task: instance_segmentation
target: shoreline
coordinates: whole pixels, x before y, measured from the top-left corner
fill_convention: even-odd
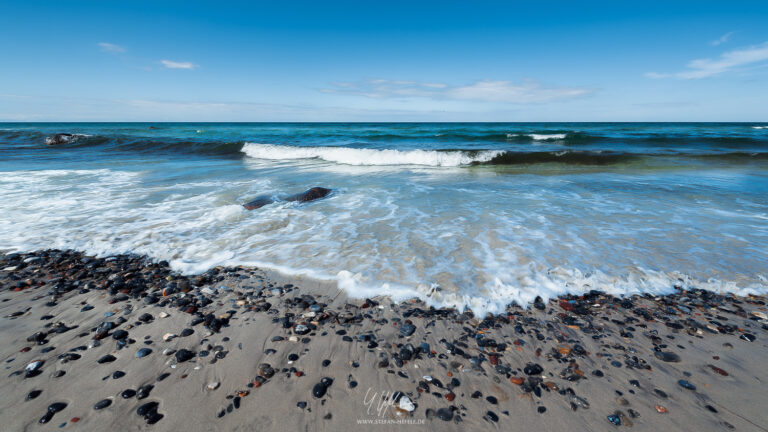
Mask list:
[[[79,430],[102,430],[115,425],[121,430],[344,430],[373,427],[377,430],[434,429],[527,428],[613,430],[617,424],[678,430],[768,430],[768,417],[763,411],[768,398],[763,386],[768,377],[764,364],[768,326],[765,296],[722,295],[706,291],[679,291],[670,295],[617,298],[606,294],[569,295],[523,307],[512,305],[503,314],[479,318],[468,312],[430,308],[417,299],[394,303],[387,298],[353,299],[333,283],[252,268],[216,268],[195,277],[172,273],[166,263],[153,263],[138,255],[95,258],[67,250],[0,255],[0,336],[6,375],[0,402],[0,419],[8,430],[37,430],[54,426],[38,423],[53,408],[49,423]],[[124,397],[128,389],[146,397]],[[126,374],[115,379],[116,370]]]

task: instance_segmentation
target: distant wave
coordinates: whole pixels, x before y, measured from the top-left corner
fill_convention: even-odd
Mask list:
[[[317,159],[348,165],[369,166],[415,165],[427,166],[446,167],[462,166],[477,163],[487,162],[504,153],[500,150],[470,151],[401,150],[388,149],[382,150],[339,147],[301,147],[254,143],[246,143],[241,150],[248,156],[259,159],[278,160]]]
[[[756,129],[768,129],[768,126],[754,126],[751,128]]]
[[[768,153],[730,152],[726,153],[660,154],[629,153],[605,151],[576,151],[568,150],[558,151],[518,152],[498,150],[424,150],[366,149],[343,147],[304,147],[251,143],[246,143],[241,150],[249,157],[268,160],[305,160],[316,159],[340,164],[360,166],[406,166],[411,165],[420,166],[451,167],[489,165],[527,165],[547,163],[554,163],[572,165],[611,165],[634,162],[644,158],[699,158],[713,160],[719,159],[732,162],[743,162],[768,159]]]
[[[565,133],[543,134],[538,134],[532,133],[530,134],[507,134],[507,138],[522,137],[529,137],[534,140],[541,141],[560,140],[564,140],[569,135]]]

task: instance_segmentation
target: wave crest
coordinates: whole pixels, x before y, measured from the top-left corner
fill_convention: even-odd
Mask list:
[[[453,167],[488,162],[505,152],[501,150],[466,151],[407,150],[386,149],[382,150],[339,147],[301,147],[253,143],[246,143],[241,150],[248,156],[259,159],[282,160],[317,159],[341,164],[363,166],[414,165],[444,167]]]

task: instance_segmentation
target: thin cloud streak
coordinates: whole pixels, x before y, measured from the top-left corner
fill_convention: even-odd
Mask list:
[[[168,60],[162,60],[160,61],[166,68],[175,69],[185,69],[189,70],[194,69],[199,66],[195,64],[190,62],[180,62]]]
[[[726,43],[735,32],[732,31],[725,34],[719,38],[711,42],[711,45],[716,46]]]
[[[484,80],[461,86],[453,86],[443,83],[377,79],[358,82],[337,82],[331,83],[331,88],[321,89],[323,93],[361,96],[378,99],[407,98],[423,98],[437,100],[473,101],[524,104],[544,103],[571,99],[585,96],[593,93],[594,89],[571,87],[546,87],[535,81],[528,80],[518,84],[510,81],[504,81]]]
[[[101,50],[102,51],[108,53],[114,54],[123,53],[126,51],[125,48],[115,44],[104,42],[100,42],[97,44]]]
[[[719,58],[713,59],[708,58],[692,60],[687,65],[688,70],[675,73],[667,73],[647,72],[645,76],[653,79],[657,79],[673,77],[681,79],[699,79],[717,76],[749,66],[765,66],[764,62],[768,61],[768,41],[761,44],[722,53]]]

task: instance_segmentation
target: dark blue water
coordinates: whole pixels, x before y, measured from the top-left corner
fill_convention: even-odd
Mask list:
[[[597,288],[616,293],[666,292],[679,285],[737,292],[765,291],[768,286],[768,123],[571,123],[307,124],[19,123],[0,124],[0,249],[23,250],[52,247],[76,248],[99,254],[135,252],[170,261],[177,269],[193,273],[220,264],[253,264],[335,281],[355,296],[386,292],[398,297],[418,295],[436,304],[468,305],[480,310],[495,310],[509,302]],[[280,198],[317,185],[334,189],[330,197],[311,203],[284,202]],[[263,194],[275,198],[275,203],[247,212],[241,204]],[[45,144],[57,133],[71,133],[54,145]]]

